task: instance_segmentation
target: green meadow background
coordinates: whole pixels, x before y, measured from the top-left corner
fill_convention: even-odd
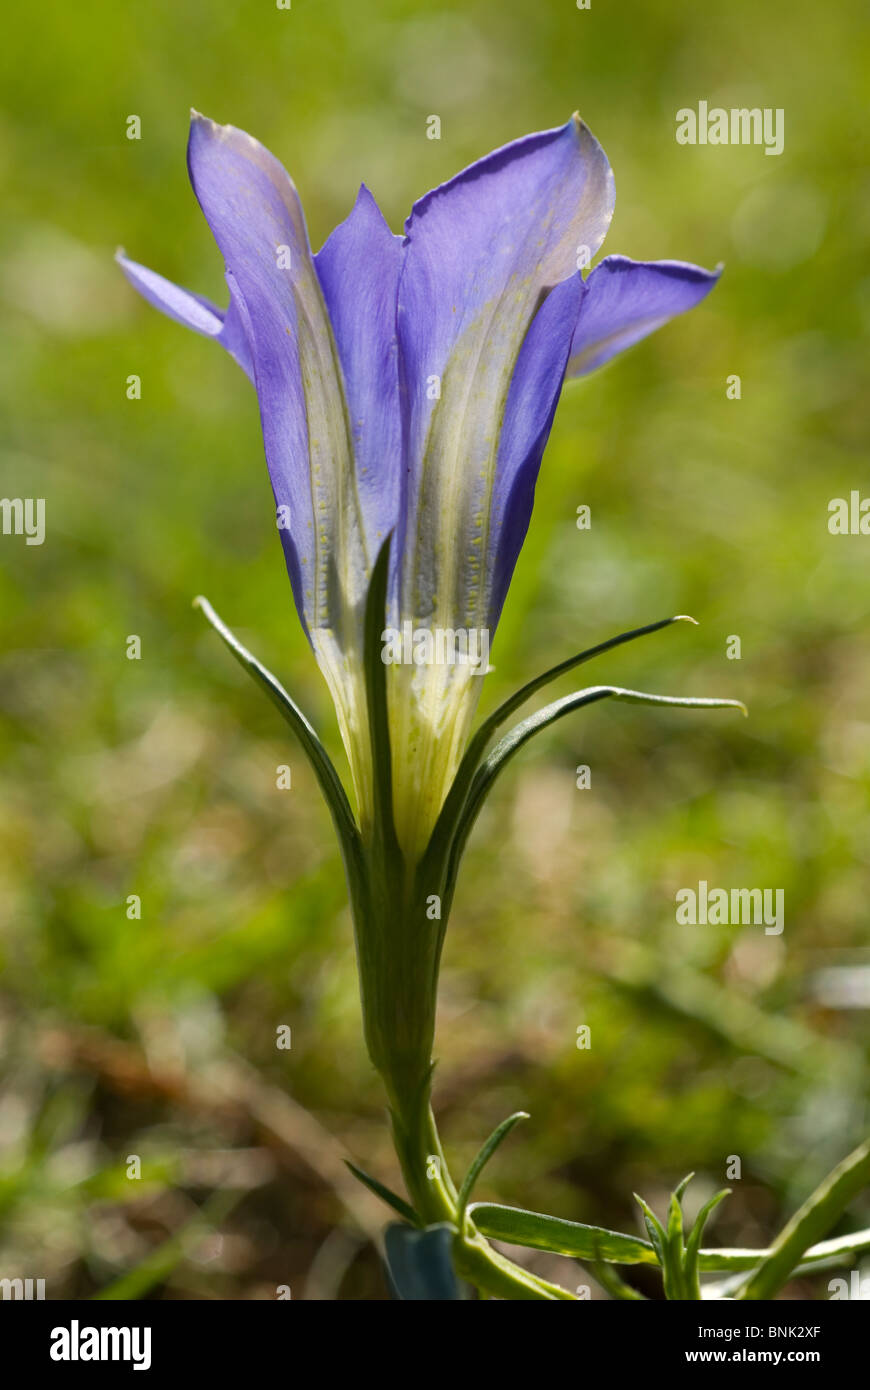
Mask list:
[[[603,659],[588,678],[672,693],[742,697],[751,716],[595,706],[534,742],[504,776],[472,838],[448,935],[440,1007],[436,1107],[457,1169],[511,1109],[532,1112],[489,1169],[479,1195],[634,1231],[633,1189],[656,1205],[689,1169],[695,1208],[741,1159],[733,1196],[717,1213],[714,1244],[760,1245],[867,1128],[868,874],[870,867],[870,538],[828,534],[828,501],[870,488],[866,454],[870,199],[867,152],[868,26],[864,4],[594,0],[586,12],[569,0],[316,0],[67,4],[46,0],[4,18],[0,129],[0,494],[47,499],[44,545],[1,535],[0,1120],[0,1276],[45,1277],[47,1295],[227,1299],[387,1297],[373,1240],[384,1214],[343,1174],[342,1153],[396,1184],[380,1088],[363,1050],[349,916],[332,827],[298,746],[190,604],[202,592],[286,684],[340,757],[327,693],[297,623],[276,535],[253,391],[228,357],[143,305],[112,264],[115,247],[223,303],[222,263],[186,181],[188,108],[255,132],[292,171],[318,247],[367,181],[396,231],[414,198],[493,147],[581,111],[615,168],[618,205],[605,251],[726,265],[722,282],[702,307],[563,394],[541,476],[536,511],[495,646],[485,708],[554,661],[627,628],[681,611],[697,618]],[[699,102],[785,109],[785,151],[676,144],[675,113]],[[674,893],[705,879],[712,886],[783,888],[786,928],[676,925]],[[589,1277],[564,1261],[529,1255],[530,1265],[573,1286]],[[826,1276],[790,1285],[794,1296],[827,1298]],[[870,1224],[870,1199],[856,1205],[841,1230]],[[131,373],[142,377],[141,401],[124,397]],[[292,789],[275,788],[281,763],[292,766]],[[441,141],[425,138],[429,115],[441,116]],[[141,660],[125,659],[129,635],[141,637]],[[126,139],[128,115],[141,117],[141,140]],[[592,508],[591,530],[574,525],[582,503]],[[730,374],[741,377],[741,400],[725,397]],[[576,789],[578,765],[591,767],[591,788]]]

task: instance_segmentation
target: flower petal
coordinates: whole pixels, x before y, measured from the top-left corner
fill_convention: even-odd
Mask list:
[[[586,289],[579,272],[555,288],[540,308],[523,343],[509,390],[500,442],[489,530],[487,568],[489,576],[487,619],[489,629],[494,632],[531,518],[536,481],[563,383],[567,358]]]
[[[399,287],[399,339],[402,364],[409,494],[402,595],[402,614],[433,625],[475,627],[486,623],[489,609],[490,507],[497,474],[500,438],[511,381],[523,341],[543,297],[599,248],[613,212],[613,183],[606,156],[587,128],[575,117],[564,127],[529,136],[492,153],[419,201],[408,220],[406,261]]]
[[[194,190],[221,251],[249,333],[267,459],[277,506],[289,508],[289,525],[281,530],[298,608],[310,631],[329,631],[341,643],[359,623],[366,582],[366,558],[341,375],[329,320],[308,244],[303,214],[293,182],[278,161],[260,144],[235,127],[219,125],[195,114],[191,126],[187,160]]]
[[[341,368],[296,189],[283,167],[262,145],[235,127],[218,125],[194,113],[188,149],[188,165],[194,190],[225,260],[228,284],[249,338],[268,466],[279,514],[280,532],[297,606],[332,695],[355,786],[360,814],[365,821],[371,804],[371,761],[367,734],[363,672],[363,619],[368,580],[368,559]]]
[[[350,216],[334,230],[314,260],[335,338],[344,384],[353,442],[357,483],[369,557],[376,555],[384,538],[397,524],[401,482],[401,419],[399,405],[396,325],[396,299],[404,240],[391,232],[368,188],[362,186]]]
[[[579,272],[558,285],[543,302],[524,340],[509,389],[499,443],[490,514],[472,559],[485,598],[478,620],[438,619],[430,624],[451,631],[470,629],[466,636],[476,652],[487,652],[531,515],[535,483],[564,378],[565,367],[584,287]],[[423,668],[395,667],[389,688],[391,729],[397,754],[394,761],[394,805],[402,846],[411,859],[418,857],[427,842],[468,741],[486,667],[470,668],[462,664],[436,663]]]
[[[703,299],[718,281],[721,271],[711,272],[692,264],[678,261],[636,262],[618,254],[604,259],[589,275],[566,373],[571,378],[585,375],[662,326],[671,318],[693,307]]]
[[[206,298],[180,287],[153,271],[131,260],[120,251],[116,255],[116,260],[129,282],[147,301],[177,322],[219,342],[253,381],[253,368],[249,346],[238,309],[232,299],[228,311],[223,311]]]
[[[402,555],[400,610],[402,625],[440,635],[462,632],[482,650],[490,636],[528,519],[535,477],[561,386],[583,286],[577,271],[601,245],[612,214],[614,185],[605,155],[586,127],[576,117],[564,127],[532,135],[494,152],[419,201],[406,224],[405,261],[399,285],[398,321],[405,460],[405,497],[400,514],[399,549]],[[484,667],[438,662],[417,667],[394,666],[388,688],[394,755],[394,806],[403,848],[412,860],[422,851],[459,761],[480,692]]]

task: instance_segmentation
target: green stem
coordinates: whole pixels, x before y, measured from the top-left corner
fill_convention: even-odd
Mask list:
[[[458,1275],[487,1295],[506,1300],[574,1301],[573,1294],[526,1271],[495,1250],[467,1219],[465,1232],[460,1232],[457,1192],[446,1163],[430,1102],[431,1089],[428,1080],[415,1096],[399,1097],[389,1078],[384,1077],[390,1095],[394,1141],[411,1202],[426,1225],[444,1222],[457,1227],[454,1243],[454,1261]]]
[[[446,1162],[431,1107],[432,1053],[438,976],[449,898],[445,892],[445,865],[437,859],[415,867],[405,864],[395,846],[375,836],[363,848],[364,873],[351,887],[366,1039],[369,1054],[384,1083],[389,1100],[394,1142],[411,1203],[425,1225],[447,1223],[455,1228],[454,1259],[457,1274],[482,1292],[501,1299],[536,1300],[573,1300],[574,1295],[527,1272],[497,1252],[467,1219],[461,1234],[458,1195]],[[430,917],[426,909],[432,894],[442,895],[442,916]]]

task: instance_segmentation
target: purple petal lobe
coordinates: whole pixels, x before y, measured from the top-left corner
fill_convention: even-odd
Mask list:
[[[329,320],[310,250],[303,216],[296,189],[283,167],[263,146],[242,131],[193,116],[187,159],[194,190],[225,260],[228,277],[240,301],[248,327],[268,465],[276,501],[284,522],[280,531],[300,612],[310,631],[324,631],[341,646],[353,643],[366,584],[366,559],[341,374]]]
[[[507,423],[509,389],[521,347],[543,298],[598,250],[614,207],[612,177],[605,155],[585,125],[574,117],[566,126],[524,138],[492,153],[417,203],[407,224],[406,258],[399,289],[399,325],[408,492],[402,597],[402,614],[432,625],[482,627],[491,609],[492,583],[490,513],[500,465],[499,439]]]
[[[365,721],[365,695],[362,656],[363,620],[369,568],[341,365],[296,190],[284,168],[265,148],[242,131],[193,116],[187,159],[194,190],[224,258],[231,295],[249,338],[268,466],[277,508],[278,524],[297,607],[332,695],[353,778],[360,816],[365,822],[371,805],[371,759]]]
[[[178,286],[151,270],[127,258],[122,252],[118,252],[115,259],[129,281],[148,302],[179,323],[207,336],[217,337],[223,325],[224,314],[219,308],[203,297]]]
[[[585,375],[660,327],[673,317],[693,307],[703,299],[717,282],[720,272],[710,272],[692,264],[676,261],[636,262],[622,256],[614,255],[604,259],[589,275],[568,364],[567,377]]]
[[[199,333],[217,340],[253,380],[253,369],[249,347],[236,306],[232,303],[227,311],[221,310],[206,298],[180,287],[153,271],[129,259],[119,251],[116,260],[129,282],[147,301],[177,322]]]
[[[401,420],[399,407],[396,326],[396,295],[402,256],[402,237],[393,236],[368,188],[362,187],[350,216],[334,230],[314,260],[332,326],[342,372],[354,450],[357,483],[369,557],[373,557],[398,518],[401,457]]]
[[[578,273],[554,289],[540,308],[523,343],[509,391],[500,443],[488,539],[488,567],[492,575],[487,620],[490,631],[495,629],[531,517],[536,481],[564,379],[565,366],[586,287]]]

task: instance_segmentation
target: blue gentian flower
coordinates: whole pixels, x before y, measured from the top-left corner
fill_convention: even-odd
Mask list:
[[[226,311],[119,254],[120,266],[143,296],[174,319],[221,343],[255,384],[282,542],[297,608],[334,700],[351,770],[363,836],[373,818],[373,772],[363,672],[363,617],[372,568],[385,537],[394,535],[386,612],[396,631],[486,634],[487,651],[531,517],[536,479],[564,380],[585,375],[705,297],[718,275],[682,261],[637,262],[611,255],[582,277],[606,236],[614,205],[613,177],[604,151],[582,121],[527,136],[489,154],[415,203],[402,236],[392,234],[367,187],[319,252],[312,255],[297,189],[280,163],[250,135],[193,114],[188,151],[190,180],[224,260],[230,297]],[[443,660],[392,665],[388,681],[394,816],[399,841],[410,860],[421,857],[466,747],[482,681],[473,663]]]

